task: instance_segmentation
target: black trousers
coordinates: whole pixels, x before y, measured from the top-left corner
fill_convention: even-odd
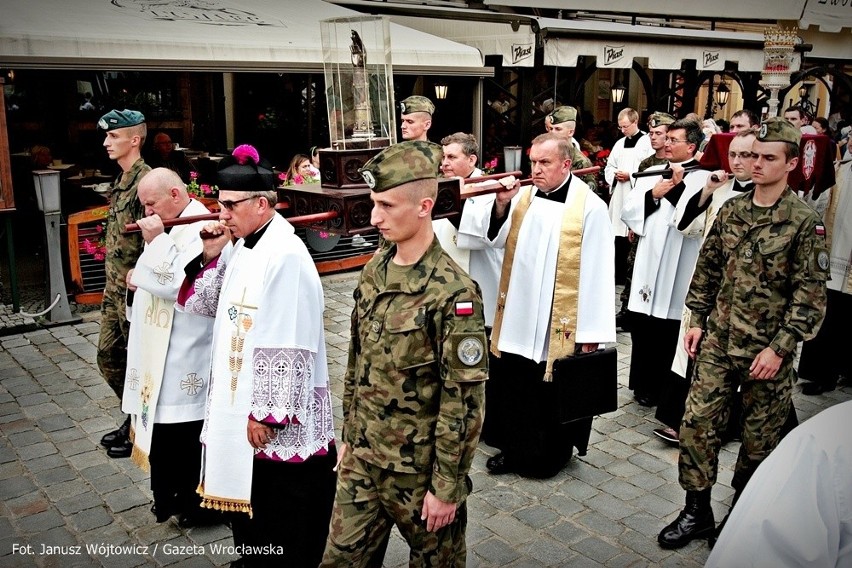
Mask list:
[[[632,265],[628,267],[628,255],[632,245],[627,237],[616,236],[614,239],[615,243],[615,284],[625,284],[629,269],[632,273]]]
[[[662,319],[630,311],[632,346],[629,379],[629,388],[633,390],[636,396],[648,397],[655,403],[660,400],[663,388],[669,377],[679,335],[680,320]]]
[[[500,449],[515,466],[518,473],[527,477],[546,478],[556,475],[569,461],[576,446],[580,455],[585,455],[590,437],[592,418],[577,421],[566,424],[558,423],[557,416],[558,402],[554,383],[543,381],[546,363],[538,363],[512,353],[503,353],[500,358],[494,358],[486,386],[486,423],[490,422],[490,438],[485,442]]]
[[[317,568],[321,561],[328,533],[336,486],[336,473],[332,470],[338,456],[333,445],[325,456],[314,456],[301,463],[284,462],[261,459],[254,459],[251,498],[253,518],[243,513],[232,513],[230,518],[235,545],[247,547],[270,547],[271,553],[242,556],[250,568],[274,566]]]
[[[196,493],[199,483],[201,463],[201,450],[200,435],[204,420],[179,423],[156,423],[153,428],[151,447],[149,456],[151,488],[153,492],[157,521],[162,523],[171,516],[189,512],[200,504],[200,496]]]
[[[852,295],[846,294],[828,289],[826,316],[816,336],[811,340],[804,342],[798,368],[798,377],[826,386],[835,386],[839,375],[852,379],[852,360],[844,354],[849,345],[848,324],[852,318]]]

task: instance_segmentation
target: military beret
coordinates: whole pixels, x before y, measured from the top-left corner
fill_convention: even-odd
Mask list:
[[[764,142],[770,142],[774,141],[787,142],[799,145],[801,140],[801,130],[782,117],[771,117],[761,123],[757,136],[757,140]]]
[[[430,114],[430,115],[434,113],[435,107],[430,99],[426,97],[417,95],[406,97],[400,104],[401,114],[408,114],[416,112],[425,112]]]
[[[101,117],[98,122],[98,127],[106,131],[110,131],[122,128],[134,126],[145,122],[145,117],[141,112],[127,109],[123,110],[113,110]]]
[[[370,189],[376,192],[382,192],[403,184],[422,179],[437,178],[438,173],[443,154],[441,145],[426,141],[405,141],[388,147],[368,161],[359,171]]]
[[[216,183],[220,191],[246,191],[250,192],[265,191],[274,191],[276,187],[276,176],[270,163],[266,160],[261,158],[255,149],[248,145],[241,145],[235,149],[233,155],[222,159],[219,163]]]
[[[553,110],[548,116],[551,120],[551,124],[558,124],[569,121],[576,121],[577,115],[577,109],[571,106],[560,106]]]
[[[648,122],[648,126],[652,128],[659,126],[668,125],[672,124],[676,119],[669,114],[661,112],[655,112],[649,117]]]

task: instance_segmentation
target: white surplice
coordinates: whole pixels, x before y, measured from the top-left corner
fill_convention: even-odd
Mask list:
[[[481,289],[486,327],[493,327],[504,252],[504,248],[495,248],[489,239],[478,234],[475,224],[485,216],[489,216],[496,198],[496,194],[487,194],[469,198],[465,200],[464,211],[469,211],[468,215],[462,215],[458,232],[458,247],[469,251],[470,276],[478,283]]]
[[[144,428],[150,430],[154,423],[175,423],[203,419],[208,381],[210,327],[209,322],[173,309],[184,275],[184,269],[188,262],[200,254],[202,247],[199,232],[205,221],[192,224],[177,226],[159,235],[146,245],[133,271],[132,283],[138,287],[131,309],[127,372],[121,410],[127,413],[141,417],[143,404],[142,392],[146,382],[146,375],[158,368],[148,380],[150,401],[154,404],[147,410]],[[141,339],[150,331],[163,335],[163,341],[155,353],[149,352]],[[192,199],[179,217],[184,217],[208,214],[207,207]],[[140,431],[141,423],[135,429]]]
[[[622,219],[634,232],[641,236],[637,250],[632,278],[631,293],[628,305],[628,310],[662,319],[680,320],[682,311],[701,243],[700,234],[688,237],[678,231],[675,224],[676,207],[665,197],[659,200],[659,207],[646,218],[645,213],[646,195],[662,177],[652,176],[639,179],[625,201]],[[686,173],[683,179],[686,186],[678,202],[685,201],[702,189],[710,172],[699,170]],[[667,169],[667,165],[653,166],[646,171]]]
[[[498,348],[502,352],[514,353],[537,362],[547,361],[549,345],[551,315],[562,220],[565,208],[570,206],[577,194],[575,187],[586,184],[580,179],[570,175],[568,195],[564,204],[534,197],[519,232],[513,266],[505,303],[504,313]],[[605,203],[591,192],[585,201],[576,338],[577,343],[601,343],[614,342],[616,338],[615,326],[614,243]],[[478,207],[464,212],[461,225],[469,236],[487,239],[492,210]],[[505,247],[512,222],[512,211],[517,201],[517,195],[507,218],[490,246],[501,249]],[[518,195],[525,191],[538,191],[534,188],[524,188]]]
[[[470,250],[458,246],[458,231],[449,219],[437,219],[432,222],[434,232],[442,247],[449,255],[466,273],[470,274]],[[479,168],[475,168],[468,177],[472,178],[476,177],[480,177],[484,174]],[[462,204],[463,208],[469,200],[464,200]]]
[[[632,178],[623,182],[615,180],[615,172],[620,171],[625,171],[631,174],[637,171],[641,161],[654,153],[649,136],[644,133],[633,148],[625,148],[626,137],[619,138],[614,145],[608,158],[604,173],[605,178],[610,187],[610,199],[608,210],[614,236],[619,237],[626,237],[628,233],[628,228],[621,218],[624,201],[632,189],[634,180]]]
[[[246,248],[244,238],[224,248],[220,260],[227,264],[220,291],[213,335],[211,385],[202,437],[204,448],[202,479],[204,499],[210,502],[249,504],[251,492],[253,460],[256,452],[277,460],[307,459],[320,450],[327,450],[334,436],[323,321],[324,301],[321,283],[314,263],[304,245],[284,218],[276,214],[266,226],[264,233],[252,248]],[[253,450],[247,439],[247,425],[249,417],[272,425],[275,435],[263,450]]]
[[[847,294],[852,294],[852,164],[847,163],[840,166],[837,173],[837,184],[831,191],[831,200],[836,201],[836,205],[832,204],[828,211],[833,211],[834,218],[830,220],[831,226],[830,268],[831,272],[831,278],[827,283],[828,289]]]

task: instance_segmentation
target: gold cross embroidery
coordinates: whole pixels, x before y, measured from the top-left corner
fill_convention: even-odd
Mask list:
[[[232,318],[236,327],[232,330],[229,357],[229,369],[231,373],[231,403],[233,406],[238,380],[238,376],[242,367],[244,342],[246,334],[253,326],[253,320],[250,314],[242,310],[258,310],[257,306],[250,305],[245,303],[246,289],[245,287],[240,302],[231,302],[231,307],[229,311],[233,310],[236,312]],[[234,308],[241,308],[235,311]]]

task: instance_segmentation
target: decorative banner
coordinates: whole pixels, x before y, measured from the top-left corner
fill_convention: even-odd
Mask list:
[[[603,54],[602,59],[602,65],[598,66],[603,68],[610,67],[624,67],[618,64],[623,61],[625,57],[625,47],[623,44],[618,46],[604,45],[602,50]]]
[[[720,50],[703,50],[701,58],[697,63],[697,70],[724,70],[725,64],[724,58],[722,58]]]
[[[532,60],[534,53],[534,44],[530,43],[526,43],[524,44],[512,44],[510,59],[512,65],[518,65],[522,62],[528,59]]]

